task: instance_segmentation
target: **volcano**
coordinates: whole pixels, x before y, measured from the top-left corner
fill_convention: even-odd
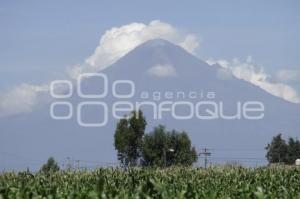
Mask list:
[[[117,121],[112,112],[112,107],[121,101],[129,109],[138,103],[145,114],[148,124],[146,132],[151,131],[157,124],[164,124],[168,129],[185,130],[189,135],[193,144],[199,152],[204,148],[210,149],[212,153],[210,160],[213,163],[222,163],[230,161],[237,161],[245,165],[253,166],[266,164],[264,147],[276,134],[281,133],[285,136],[299,137],[300,105],[289,102],[270,94],[258,87],[224,72],[220,65],[210,65],[189,53],[180,47],[161,38],[145,42],[128,53],[110,66],[98,73],[107,76],[107,95],[102,98],[81,98],[76,92],[69,98],[60,100],[70,102],[74,108],[74,115],[66,120],[55,120],[50,117],[49,111],[50,103],[40,107],[35,112],[0,119],[0,151],[5,151],[11,153],[0,157],[0,167],[18,169],[29,167],[36,170],[49,156],[53,156],[61,162],[68,156],[80,161],[81,165],[88,167],[101,166],[117,162],[117,156],[113,144],[113,136]],[[107,122],[104,126],[92,127],[85,127],[78,124],[78,103],[87,102],[103,102],[108,106],[108,113]],[[84,79],[80,88],[85,95],[89,95],[103,91],[103,81],[93,77]],[[235,119],[225,119],[220,117],[208,119],[199,118],[195,112],[191,116],[190,107],[195,108],[199,102],[206,104],[202,111],[207,114],[207,109],[215,111],[216,103],[218,112]],[[92,105],[86,107],[81,118],[86,123],[94,123],[103,119],[102,108]],[[255,102],[263,105],[259,119],[248,119],[242,116],[243,109],[248,102]],[[171,109],[172,103],[182,104],[175,111],[178,117],[187,117],[183,119],[174,118],[171,111],[155,111],[164,102],[164,109]],[[55,109],[58,112],[65,112],[64,107]],[[119,98],[112,92],[117,90]],[[79,88],[74,84],[74,90]],[[239,113],[241,117],[234,117]],[[158,112],[162,114],[158,118]]]

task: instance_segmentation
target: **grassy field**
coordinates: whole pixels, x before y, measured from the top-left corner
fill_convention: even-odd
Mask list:
[[[63,171],[51,174],[44,174],[38,173],[32,174],[28,172],[12,173],[4,173],[0,174],[0,198],[72,198],[288,198],[300,198],[300,168],[293,167],[263,168],[253,169],[225,167],[217,167],[208,169],[184,168],[154,169],[131,169],[127,171],[112,168],[100,169],[93,171],[75,171],[69,172]]]

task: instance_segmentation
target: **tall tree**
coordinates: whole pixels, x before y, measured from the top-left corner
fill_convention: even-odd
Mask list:
[[[271,143],[267,145],[266,149],[267,151],[266,158],[268,159],[269,163],[284,163],[288,162],[288,146],[285,140],[283,138],[282,140],[281,134],[276,135],[278,136],[273,137],[273,139]]]
[[[170,132],[167,132],[164,126],[160,125],[160,126],[154,128],[153,132],[150,133],[144,136],[143,149],[143,164],[147,166],[161,166],[182,165],[186,166],[191,165],[197,160],[197,153],[195,148],[191,147],[191,142],[186,132],[178,132],[174,130]]]
[[[115,148],[118,152],[118,158],[124,166],[133,166],[137,165],[137,160],[141,157],[141,153],[142,141],[145,129],[147,124],[144,116],[141,110],[136,110],[138,111],[132,111],[129,117],[126,116],[123,118],[118,122],[114,137],[114,142]]]

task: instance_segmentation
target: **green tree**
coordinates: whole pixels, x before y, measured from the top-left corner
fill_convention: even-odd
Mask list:
[[[279,134],[273,138],[271,143],[267,145],[266,149],[267,151],[266,158],[268,159],[269,163],[287,163],[288,161],[288,145],[284,139],[282,139],[281,134]]]
[[[173,150],[174,148],[174,157],[171,161],[172,164],[180,165],[184,165],[186,166],[191,165],[195,162],[197,161],[197,153],[195,148],[191,146],[191,141],[186,132],[178,132],[174,130],[170,133],[168,133],[168,140],[172,141],[171,142],[170,146]]]
[[[141,156],[142,141],[145,129],[147,124],[144,116],[141,110],[137,110],[139,111],[132,111],[129,117],[126,116],[119,121],[116,128],[114,138],[114,144],[115,148],[118,152],[118,158],[123,166],[133,166],[137,165],[138,161],[138,160]]]
[[[49,157],[51,158],[48,158],[47,162],[43,165],[42,166],[40,170],[42,172],[47,173],[52,172],[56,172],[60,170],[59,166],[58,165],[58,164],[53,157]]]
[[[154,128],[154,131],[149,134],[145,134],[143,141],[143,148],[142,152],[143,156],[143,164],[147,166],[163,166],[165,163],[165,154],[167,157],[167,152],[172,152],[168,150],[170,146],[167,146],[167,135],[165,131],[165,127],[160,125],[160,126]]]
[[[188,166],[193,164],[197,159],[197,153],[195,148],[191,147],[191,142],[186,132],[178,132],[174,130],[170,132],[167,132],[164,126],[160,125],[154,128],[153,132],[150,133],[144,136],[143,143],[143,164],[146,166],[156,166],[163,167],[161,166],[181,165]]]
[[[288,152],[287,156],[288,156],[287,160],[287,164],[295,164],[295,160],[299,158],[300,158],[300,141],[296,139],[295,141],[293,138],[289,138],[288,145]]]

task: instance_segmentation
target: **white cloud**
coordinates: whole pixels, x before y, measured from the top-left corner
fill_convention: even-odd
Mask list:
[[[72,68],[68,71],[72,78],[76,78],[80,74],[86,72],[96,72],[101,70],[109,66],[121,57],[139,45],[149,40],[159,38],[167,40],[178,45],[182,47],[190,53],[194,53],[195,49],[199,46],[199,43],[196,36],[192,34],[183,35],[179,33],[177,29],[169,24],[157,20],[153,20],[149,24],[137,23],[133,23],[119,27],[115,27],[107,30],[101,38],[99,44],[96,48],[93,54],[86,59],[84,64],[78,65]]]
[[[280,81],[284,81],[287,82],[289,81],[300,82],[300,70],[280,70],[275,74],[275,78]]]
[[[261,88],[269,93],[273,95],[284,99],[290,102],[296,103],[300,103],[300,96],[298,92],[290,86],[284,83],[274,82],[270,81],[271,77],[265,73],[262,67],[259,67],[253,64],[251,55],[249,56],[245,62],[241,62],[236,58],[231,61],[223,60],[218,60],[210,59],[206,62],[211,65],[214,64],[218,64],[225,69],[229,69],[236,78],[244,80],[253,84]]]
[[[46,85],[36,86],[38,85],[21,84],[10,91],[6,93],[0,95],[0,117],[17,114],[23,113],[30,112],[33,110],[34,106],[38,104],[40,94],[48,91],[48,86]]]
[[[161,77],[176,76],[176,72],[175,68],[171,65],[167,64],[168,65],[157,65],[152,67],[147,70],[147,73],[153,76]]]
[[[192,54],[195,54],[195,49],[197,49],[199,45],[199,41],[197,37],[195,37],[197,36],[193,34],[189,34],[185,37],[184,41],[179,44],[179,45]]]

